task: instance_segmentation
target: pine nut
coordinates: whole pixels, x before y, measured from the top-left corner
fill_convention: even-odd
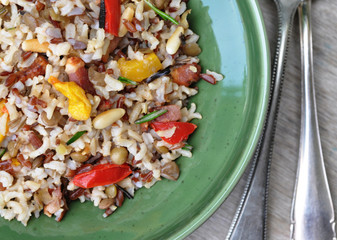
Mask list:
[[[118,35],[119,37],[123,37],[127,34],[128,30],[127,29],[123,23],[123,19],[130,21],[132,21],[134,15],[134,11],[131,7],[127,7],[129,8],[126,8],[121,17],[120,26]]]
[[[179,26],[168,40],[166,46],[166,51],[171,55],[175,54],[178,50],[181,44],[181,40],[180,37],[184,32],[184,28],[180,26]]]
[[[117,109],[112,109],[99,114],[98,117],[97,115],[93,121],[93,124],[94,128],[99,129],[103,129],[111,125],[123,117],[125,113],[125,110],[121,108],[115,108]]]
[[[110,185],[112,186],[108,186],[105,190],[105,194],[109,197],[107,198],[115,198],[117,194],[117,189],[115,185]]]
[[[46,53],[49,48],[49,43],[47,42],[40,43],[37,39],[31,39],[29,40],[25,40],[22,44],[22,49],[25,51],[37,52],[42,53]]]
[[[120,165],[125,163],[127,159],[128,155],[128,151],[123,147],[115,147],[117,148],[113,148],[111,152],[110,157],[113,163],[116,164]]]
[[[188,29],[189,28],[189,24],[187,20],[188,13],[189,14],[191,13],[191,9],[190,9],[186,11],[182,14],[180,23],[181,25],[181,27],[182,25],[184,29]]]

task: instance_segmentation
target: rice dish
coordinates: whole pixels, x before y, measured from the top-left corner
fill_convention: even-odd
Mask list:
[[[155,0],[151,2],[142,0],[108,0],[104,1],[86,0],[0,0],[0,142],[0,215],[7,220],[15,219],[26,226],[31,216],[38,217],[42,213],[59,221],[66,215],[70,201],[90,201],[104,211],[103,217],[107,217],[123,204],[124,198],[133,198],[135,190],[143,187],[148,188],[163,178],[178,180],[180,167],[174,161],[181,156],[192,157],[191,148],[186,139],[197,127],[189,121],[202,118],[194,103],[188,103],[188,98],[199,93],[195,84],[200,78],[213,84],[223,79],[222,75],[209,70],[201,71],[198,56],[201,50],[197,43],[199,37],[189,27],[187,18],[190,13],[186,0]]]

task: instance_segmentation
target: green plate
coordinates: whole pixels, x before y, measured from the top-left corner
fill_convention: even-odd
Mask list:
[[[204,70],[209,69],[223,73],[227,77],[215,86],[202,81],[198,85],[201,92],[191,100],[196,102],[198,110],[203,114],[203,120],[195,121],[199,126],[189,143],[194,146],[193,159],[181,158],[177,161],[181,169],[181,176],[177,182],[163,180],[150,189],[142,189],[136,192],[135,199],[126,201],[123,207],[106,219],[102,218],[103,211],[95,207],[90,203],[81,204],[77,202],[71,203],[71,209],[61,223],[42,215],[39,219],[32,219],[26,227],[16,221],[0,220],[0,229],[1,239],[49,240],[70,239],[90,240],[105,239],[127,240],[132,239],[181,239],[193,231],[212,214],[228,195],[239,179],[247,165],[252,155],[262,129],[262,125],[266,112],[269,87],[269,56],[267,40],[261,15],[256,0],[190,0],[189,4],[193,11],[190,17],[191,26],[201,37],[199,42],[203,50],[200,58]]]

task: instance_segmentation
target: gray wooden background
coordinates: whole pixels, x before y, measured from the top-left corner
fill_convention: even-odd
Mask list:
[[[299,140],[301,87],[300,78],[300,50],[298,26],[298,19],[296,15],[295,19],[284,83],[276,133],[271,175],[268,220],[268,239],[289,239],[290,232],[289,230],[291,202],[296,173]],[[322,145],[330,188],[336,210],[337,208],[337,103],[337,0],[314,0],[312,6],[312,13],[315,76],[316,96]],[[247,179],[247,170],[234,190],[217,211],[199,228],[186,239],[191,240],[210,240],[225,239],[227,233],[241,196]],[[273,58],[277,35],[277,13],[273,0],[259,0],[260,5],[264,18],[270,44],[272,58]]]

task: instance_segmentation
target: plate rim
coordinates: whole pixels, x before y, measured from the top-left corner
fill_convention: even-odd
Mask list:
[[[212,216],[229,195],[237,184],[247,167],[253,155],[263,129],[264,121],[266,116],[269,96],[271,69],[270,62],[270,51],[268,38],[262,13],[259,5],[258,0],[249,0],[247,3],[254,14],[253,13],[254,22],[257,23],[256,27],[258,39],[257,39],[261,49],[261,55],[264,56],[261,66],[261,71],[263,74],[264,80],[264,84],[262,104],[260,113],[258,117],[258,124],[254,128],[254,133],[250,137],[251,147],[245,149],[242,159],[243,164],[239,168],[229,184],[229,187],[223,186],[221,190],[213,198],[204,209],[203,209],[196,215],[193,218],[190,222],[172,234],[169,238],[170,239],[178,240],[183,239],[189,235],[202,225],[206,220]]]

